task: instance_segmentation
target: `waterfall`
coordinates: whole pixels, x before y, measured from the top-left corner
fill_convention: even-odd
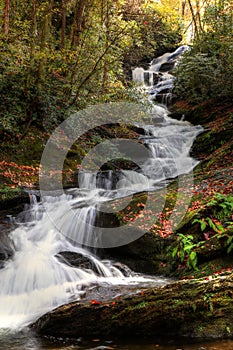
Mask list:
[[[184,52],[190,49],[188,45],[183,45],[171,53],[166,53],[152,60],[147,70],[141,67],[137,67],[132,70],[132,78],[135,83],[146,86],[151,99],[156,100],[161,94],[160,102],[167,105],[170,100],[172,96],[171,93],[174,83],[174,76],[170,72],[176,65]]]
[[[149,151],[140,162],[140,166],[137,170],[103,171],[92,172],[83,170],[79,172],[78,188],[67,190],[65,194],[59,196],[52,192],[43,198],[43,202],[37,202],[36,197],[31,194],[31,205],[15,219],[16,228],[8,236],[11,242],[12,255],[0,268],[0,328],[9,329],[19,329],[28,325],[45,313],[63,304],[84,298],[92,286],[107,286],[139,285],[143,283],[164,284],[168,282],[166,279],[147,277],[131,272],[127,269],[127,273],[110,261],[101,261],[89,247],[98,246],[98,237],[93,229],[96,223],[97,214],[103,203],[143,191],[155,190],[162,186],[166,186],[166,181],[179,175],[189,173],[198,163],[190,157],[189,153],[196,136],[203,131],[200,126],[194,126],[187,122],[175,120],[169,117],[169,112],[165,106],[154,106],[149,112],[154,122],[154,125],[139,125],[144,131],[144,135],[140,137]],[[148,70],[137,68],[133,73],[134,80],[140,83],[144,83],[146,78],[147,84],[158,93],[165,88],[169,90],[172,85],[174,78],[168,73],[159,76],[160,82],[154,87],[154,82],[158,77],[158,71],[164,63],[172,63],[187,48],[183,47],[170,54],[166,54],[157,59],[152,61]],[[73,265],[65,258],[64,253],[70,253],[80,258],[80,263]]]
[[[60,233],[57,227],[66,226],[66,230],[79,235],[79,239],[85,243],[91,233],[86,227],[95,220],[95,208],[97,201],[92,206],[82,207],[82,203],[88,198],[83,192],[77,194],[73,193],[67,193],[66,198],[48,197],[44,205],[53,212],[56,223],[52,222],[42,207],[42,203],[33,204],[31,208],[32,220],[27,223],[18,223],[18,227],[9,234],[14,246],[14,254],[12,258],[5,262],[4,266],[0,271],[1,288],[0,293],[0,328],[19,329],[29,324],[45,313],[63,304],[82,298],[88,286],[99,285],[127,285],[152,280],[135,275],[127,277],[109,261],[102,261],[89,251],[81,246],[75,246]],[[72,266],[60,256],[60,252],[71,252],[88,260],[91,266],[81,267]],[[70,222],[68,213],[63,208],[64,199],[69,200],[75,212],[76,222]],[[41,218],[36,220],[34,214],[36,205]]]
[[[182,121],[175,121],[167,116],[163,121],[164,125],[157,127],[149,125],[145,127],[146,135],[143,140],[148,146],[151,151],[152,157],[145,162],[143,166],[143,170],[144,174],[158,182],[171,178],[177,177],[182,174],[188,173],[199,163],[190,157],[189,152],[194,140],[202,131],[202,127],[198,126],[193,126],[186,122]]]
[[[44,203],[37,203],[34,196],[30,208],[24,213],[19,216],[17,228],[9,234],[14,248],[14,253],[12,258],[5,262],[4,266],[0,271],[1,288],[0,293],[0,328],[7,328],[21,327],[30,323],[43,314],[62,304],[82,298],[84,288],[94,284],[107,283],[113,285],[138,283],[144,278],[133,275],[127,278],[115,267],[110,262],[102,261],[84,247],[91,245],[92,241],[99,238],[93,236],[93,225],[95,225],[96,214],[101,203],[133,193],[148,190],[148,182],[151,190],[159,183],[169,178],[173,178],[183,173],[188,172],[198,163],[189,156],[189,151],[195,138],[202,130],[200,126],[193,126],[186,122],[171,119],[165,107],[155,106],[152,113],[155,118],[159,118],[159,124],[143,126],[146,135],[142,137],[150,152],[150,158],[143,160],[140,171],[120,171],[114,181],[112,171],[106,176],[88,172],[80,173],[79,188],[70,190],[63,196],[48,195]],[[60,252],[72,252],[87,258],[91,263],[92,268],[76,267],[70,265],[59,257]],[[64,204],[68,200],[71,210]],[[79,242],[79,246],[72,243]]]

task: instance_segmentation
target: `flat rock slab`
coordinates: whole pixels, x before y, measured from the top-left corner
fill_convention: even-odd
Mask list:
[[[120,338],[132,336],[155,337],[155,336],[164,337],[184,336],[201,339],[222,338],[233,337],[233,273],[221,276],[205,278],[197,280],[188,280],[175,282],[163,287],[153,287],[129,296],[125,296],[102,302],[95,300],[89,300],[81,302],[74,302],[60,307],[51,312],[44,315],[37,321],[31,327],[41,334],[59,337],[67,337],[72,338],[83,337],[87,338],[108,336]]]

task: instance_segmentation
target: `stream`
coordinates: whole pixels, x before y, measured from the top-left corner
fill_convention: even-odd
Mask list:
[[[133,341],[132,339],[128,340],[120,341],[94,339],[90,341],[86,341],[81,339],[73,340],[61,339],[51,339],[41,338],[30,332],[25,330],[24,332],[18,333],[10,333],[0,336],[0,349],[9,350],[156,350],[154,349],[163,350],[233,350],[233,340],[224,340],[204,342],[200,342],[192,344],[186,340],[173,340],[161,341],[160,339],[150,340],[152,341],[141,340]]]
[[[232,349],[233,343],[228,341],[197,345],[189,345],[150,343],[119,343],[97,340],[87,343],[79,341],[70,343],[65,340],[40,339],[26,328],[41,316],[59,306],[75,300],[106,299],[134,292],[150,286],[163,286],[171,281],[160,276],[145,276],[129,270],[126,266],[98,258],[93,248],[106,246],[105,238],[99,236],[95,229],[96,218],[101,205],[115,199],[122,198],[143,191],[150,191],[165,187],[169,180],[190,172],[199,163],[190,157],[189,153],[195,139],[203,130],[201,126],[194,126],[187,122],[170,118],[168,110],[162,106],[154,106],[152,113],[155,121],[153,125],[139,125],[145,130],[142,139],[148,150],[148,156],[140,160],[140,168],[132,171],[121,171],[114,177],[111,171],[104,176],[87,171],[80,173],[78,188],[68,190],[63,195],[49,194],[43,197],[43,201],[38,202],[35,195],[31,193],[31,206],[13,220],[15,227],[9,234],[13,256],[5,262],[0,270],[1,289],[0,294],[0,349],[8,350],[33,349],[115,349],[148,350],[157,348],[166,350],[177,349],[207,349]],[[168,82],[164,83],[164,77],[154,86],[153,78],[163,64],[176,58],[185,50],[181,49],[152,62],[149,70],[144,72],[140,70],[133,73],[137,81],[144,82],[144,76],[148,77],[150,96],[154,98],[162,91],[161,86],[171,89],[172,77],[168,75]],[[80,263],[76,267],[63,257],[64,252],[69,252],[79,259]]]

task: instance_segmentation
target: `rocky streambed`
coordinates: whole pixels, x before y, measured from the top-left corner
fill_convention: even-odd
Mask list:
[[[70,337],[88,337],[99,336],[124,337],[132,333],[140,336],[188,336],[196,339],[223,338],[232,337],[232,285],[233,281],[232,268],[232,251],[228,252],[227,241],[232,234],[232,226],[226,226],[233,220],[229,213],[222,217],[221,224],[228,229],[221,233],[208,226],[203,230],[198,222],[193,220],[203,220],[207,217],[214,219],[215,211],[220,212],[224,201],[219,200],[217,204],[206,206],[216,192],[224,196],[232,196],[232,121],[233,109],[229,103],[224,109],[218,105],[210,111],[207,106],[187,112],[187,107],[181,104],[176,106],[176,113],[186,113],[188,119],[193,122],[203,122],[206,132],[198,137],[191,152],[202,161],[194,171],[194,186],[190,208],[182,223],[173,234],[163,237],[160,228],[153,227],[144,235],[134,242],[118,248],[101,250],[97,253],[103,258],[108,258],[125,263],[134,270],[146,273],[169,276],[180,280],[164,286],[143,288],[127,295],[123,295],[105,300],[92,296],[81,301],[74,301],[58,308],[40,318],[32,327],[39,333],[48,335]],[[197,263],[194,270],[187,265],[187,260],[180,261],[179,256],[171,254],[177,242],[177,234],[193,235],[194,250],[197,258]],[[7,235],[12,224],[7,216],[8,206],[2,213],[2,220],[1,259],[3,265],[11,255],[11,244]],[[6,203],[13,203],[20,204],[20,211],[22,202],[28,201],[28,194],[14,189],[8,200],[5,195],[1,202],[4,208]],[[170,188],[166,203],[168,208],[173,206],[176,190],[175,181]],[[136,205],[144,201],[145,193],[139,193],[135,201]],[[111,225],[122,219],[113,215]],[[75,257],[70,256],[68,260],[70,264],[74,263]],[[18,209],[12,213],[13,217]]]

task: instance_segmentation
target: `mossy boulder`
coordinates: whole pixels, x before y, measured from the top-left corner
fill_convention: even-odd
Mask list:
[[[233,305],[232,301],[233,297],[233,273],[210,279],[205,279],[182,281],[172,283],[163,287],[155,287],[144,290],[138,291],[132,295],[119,297],[113,300],[108,300],[103,302],[86,300],[81,302],[75,302],[62,306],[42,317],[31,327],[41,334],[60,337],[83,337],[87,338],[100,337],[109,337],[121,338],[133,336],[134,337],[154,337],[158,336],[171,337],[186,337],[198,339],[224,338],[233,337]]]

